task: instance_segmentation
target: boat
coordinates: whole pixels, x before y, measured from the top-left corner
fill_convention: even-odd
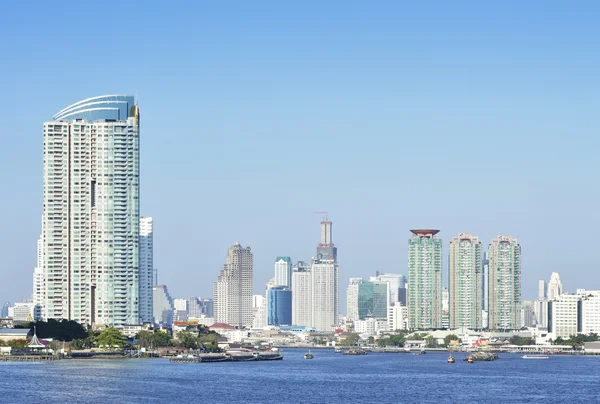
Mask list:
[[[343,351],[339,348],[335,348],[334,351],[336,353],[340,353]]]
[[[450,355],[447,360],[447,364],[448,363],[452,364],[455,363],[455,359]]]
[[[424,349],[421,349],[420,353],[419,351],[419,355],[426,354],[426,351]]]
[[[469,355],[466,359],[467,363],[472,364],[474,361],[474,359],[472,355]]]
[[[545,355],[524,355],[520,358],[524,359],[537,360],[544,360],[549,359],[549,356]]]
[[[306,353],[303,357],[303,359],[313,359],[314,357],[309,349],[308,353]]]
[[[362,349],[349,349],[342,354],[344,355],[367,355],[367,351],[366,351]]]

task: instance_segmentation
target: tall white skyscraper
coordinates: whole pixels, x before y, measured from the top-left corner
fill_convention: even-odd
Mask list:
[[[554,271],[551,275],[551,279],[548,283],[548,290],[547,288],[548,296],[548,300],[552,300],[561,295],[562,293],[562,284],[560,280],[559,274],[555,272]]]
[[[499,236],[489,244],[489,267],[490,278],[489,291],[490,295],[489,300],[489,328],[492,330],[497,330],[520,329],[521,323],[521,247],[518,243],[517,239],[507,236]]]
[[[292,277],[292,263],[290,257],[277,257],[274,265],[275,273],[274,282],[275,286],[284,286],[291,287]]]
[[[347,289],[347,316],[346,321],[351,322],[355,321],[359,319],[359,284],[363,283],[363,278],[349,278],[349,285]]]
[[[43,307],[45,303],[46,293],[44,274],[43,267],[43,245],[42,236],[41,236],[37,243],[37,259],[36,266],[34,270],[33,283],[33,288],[32,301],[37,308],[42,318],[43,315]]]
[[[70,319],[85,324],[125,325],[138,323],[139,319],[139,170],[139,109],[131,95],[109,95],[87,99],[68,106],[54,115],[53,120],[44,123],[44,158],[42,238],[43,274],[46,291],[43,317],[47,319]]]
[[[218,278],[213,287],[215,323],[224,323],[235,326],[240,326],[251,327],[253,320],[252,312],[253,262],[253,257],[250,247],[243,248],[238,242],[230,248],[229,247],[226,263],[223,267]]]
[[[451,330],[461,327],[476,329],[482,328],[482,285],[482,247],[478,237],[465,233],[461,233],[451,239],[449,250],[449,326]]]
[[[140,222],[139,251],[139,306],[140,322],[153,322],[153,304],[152,300],[153,294],[153,250],[153,222],[152,217],[141,217]]]
[[[310,265],[300,261],[294,266],[292,276],[292,324],[298,326],[312,326],[312,282]]]
[[[330,331],[333,326],[338,324],[339,304],[339,268],[337,262],[330,260],[320,260],[314,259],[311,268],[312,311],[312,326],[319,331]]]

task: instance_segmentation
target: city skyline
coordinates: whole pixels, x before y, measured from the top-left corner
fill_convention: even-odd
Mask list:
[[[128,46],[117,21],[109,20],[102,31],[90,30],[83,16],[105,13],[106,5],[83,4],[60,8],[44,3],[31,10],[11,2],[0,15],[5,60],[0,69],[4,97],[0,102],[5,144],[0,151],[0,182],[12,191],[2,199],[3,225],[0,230],[1,278],[0,301],[20,301],[30,298],[41,212],[42,124],[57,110],[77,100],[104,94],[138,94],[143,110],[141,189],[141,215],[152,216],[158,229],[154,259],[160,280],[175,296],[211,295],[211,286],[222,265],[222,252],[236,240],[253,247],[255,266],[254,292],[259,294],[273,270],[273,258],[283,255],[308,260],[314,255],[314,211],[328,210],[336,220],[335,239],[340,250],[341,284],[351,277],[368,277],[378,270],[405,273],[405,229],[428,226],[440,229],[444,240],[462,232],[476,234],[485,245],[500,233],[517,237],[523,246],[522,299],[534,299],[537,279],[549,279],[552,272],[563,273],[563,290],[573,291],[582,284],[600,290],[600,257],[587,249],[574,256],[566,249],[547,250],[548,235],[565,235],[584,222],[586,230],[600,227],[600,192],[591,186],[598,170],[597,101],[599,55],[595,52],[596,13],[580,13],[552,3],[542,8],[524,4],[517,10],[485,3],[474,7],[442,4],[432,10],[418,4],[343,5],[242,5],[234,10],[221,4],[190,5],[173,16],[152,9],[140,14],[133,3],[119,4],[118,9],[128,17],[128,29],[136,34],[136,54],[126,60],[96,57]],[[512,194],[493,195],[490,179],[510,181]],[[91,50],[78,52],[77,63],[62,63],[62,48]],[[213,197],[230,194],[233,177],[244,200]],[[456,161],[470,162],[470,182],[456,181],[465,171]],[[397,251],[398,268],[390,268],[385,254],[376,252]],[[50,24],[58,19],[69,19],[69,29],[56,29]],[[164,33],[154,29],[158,24],[173,27]],[[46,55],[47,63],[39,63],[40,54]]]

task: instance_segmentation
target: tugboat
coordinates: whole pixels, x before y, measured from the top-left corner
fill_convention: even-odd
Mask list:
[[[308,353],[306,353],[303,357],[303,359],[313,359],[314,357],[309,349]]]
[[[447,364],[448,363],[452,364],[455,363],[455,359],[450,355],[447,360]]]
[[[471,364],[475,361],[474,360],[472,355],[469,355],[466,360],[467,362],[467,363]]]

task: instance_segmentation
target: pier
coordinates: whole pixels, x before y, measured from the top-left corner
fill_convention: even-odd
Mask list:
[[[170,362],[177,363],[190,363],[213,362],[235,362],[258,361],[280,360],[284,359],[282,355],[278,353],[252,352],[243,353],[225,354],[217,353],[201,354],[194,356],[191,355],[187,357],[174,357],[170,359]]]

